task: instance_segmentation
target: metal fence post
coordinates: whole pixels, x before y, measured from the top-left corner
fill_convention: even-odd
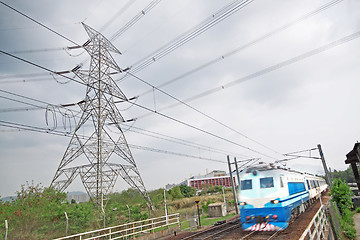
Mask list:
[[[68,234],[68,216],[66,212],[63,213],[65,213],[66,221],[66,232],[65,236],[69,235]]]
[[[6,219],[5,221],[5,240],[7,240],[8,228],[8,223]]]

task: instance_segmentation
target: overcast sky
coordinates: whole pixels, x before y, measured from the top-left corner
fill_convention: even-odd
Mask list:
[[[253,0],[245,6],[162,57],[157,58],[148,66],[133,74],[156,87],[173,79],[172,83],[160,88],[168,94],[189,104],[192,108],[184,105],[133,77],[127,77],[116,82],[128,98],[139,96],[135,103],[187,124],[186,125],[127,103],[116,104],[125,119],[138,118],[135,122],[123,124],[124,132],[146,187],[150,190],[163,187],[168,183],[177,183],[191,176],[214,170],[228,170],[226,154],[238,159],[257,158],[270,163],[284,158],[284,153],[315,148],[321,143],[329,168],[345,170],[344,158],[359,138],[360,129],[358,108],[360,43],[359,35],[360,27],[360,0],[331,1],[295,0]],[[3,2],[69,39],[69,41],[0,3],[0,50],[54,71],[70,70],[82,62],[84,71],[89,67],[89,56],[82,50],[64,50],[64,48],[85,43],[88,38],[81,21],[99,31],[113,43],[123,54],[113,56],[121,68],[135,67],[145,60],[152,59],[155,53],[182,36],[190,36],[208,18],[216,19],[218,11],[234,1],[214,0],[152,1],[148,0],[118,1],[24,1],[16,0]],[[56,118],[44,109],[49,104],[55,105],[79,102],[84,99],[86,86],[57,76],[51,76],[47,71],[0,53],[0,196],[14,195],[27,180],[46,186],[50,184],[69,142],[70,137],[11,128],[15,124],[41,128],[53,128],[56,122],[56,131],[71,133],[75,126],[73,122],[64,126],[62,116],[57,114]],[[287,162],[287,167],[323,175],[321,162],[315,159],[298,159]],[[85,191],[78,178],[66,191]],[[144,150],[139,147],[144,147],[189,155],[181,156]],[[118,32],[137,15],[142,17],[125,31]],[[119,178],[114,190],[118,191],[129,187]],[[151,2],[156,3],[150,11],[143,11]],[[70,109],[76,114],[81,109],[75,106]],[[313,151],[311,156],[318,156],[318,151]],[[114,80],[122,77],[114,74]]]

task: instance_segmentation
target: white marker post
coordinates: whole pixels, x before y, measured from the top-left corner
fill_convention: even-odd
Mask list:
[[[64,236],[67,236],[68,232],[68,216],[66,212],[63,213],[65,213],[66,221],[66,235]]]
[[[8,228],[8,223],[6,219],[5,221],[5,240],[7,240]]]

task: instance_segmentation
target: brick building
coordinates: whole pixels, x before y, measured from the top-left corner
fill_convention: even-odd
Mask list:
[[[230,176],[225,173],[227,172],[223,171],[215,170],[210,173],[205,175],[199,176],[194,176],[186,180],[179,184],[184,184],[188,186],[194,187],[199,190],[205,187],[210,185],[213,186],[218,186],[231,187]],[[233,180],[235,184],[236,187],[237,185],[235,177],[233,177]]]

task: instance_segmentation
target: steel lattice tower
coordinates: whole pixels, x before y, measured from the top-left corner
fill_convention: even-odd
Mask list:
[[[106,203],[106,196],[111,192],[119,175],[133,188],[138,190],[143,196],[150,206],[152,205],[143,182],[120,125],[124,120],[116,106],[114,100],[115,97],[123,101],[129,101],[116,84],[109,74],[116,71],[118,73],[123,71],[116,63],[110,54],[110,52],[122,54],[105,37],[85,24],[82,24],[90,38],[82,47],[86,50],[91,57],[90,67],[88,71],[80,70],[78,66],[72,70],[87,86],[86,95],[85,100],[79,103],[82,113],[80,120],[77,125],[68,146],[52,181],[51,186],[63,191],[72,183],[75,178],[79,175],[85,188],[91,199],[103,208]],[[91,130],[83,128],[85,123],[91,123]],[[81,160],[80,156],[82,156],[82,164],[76,161]]]

